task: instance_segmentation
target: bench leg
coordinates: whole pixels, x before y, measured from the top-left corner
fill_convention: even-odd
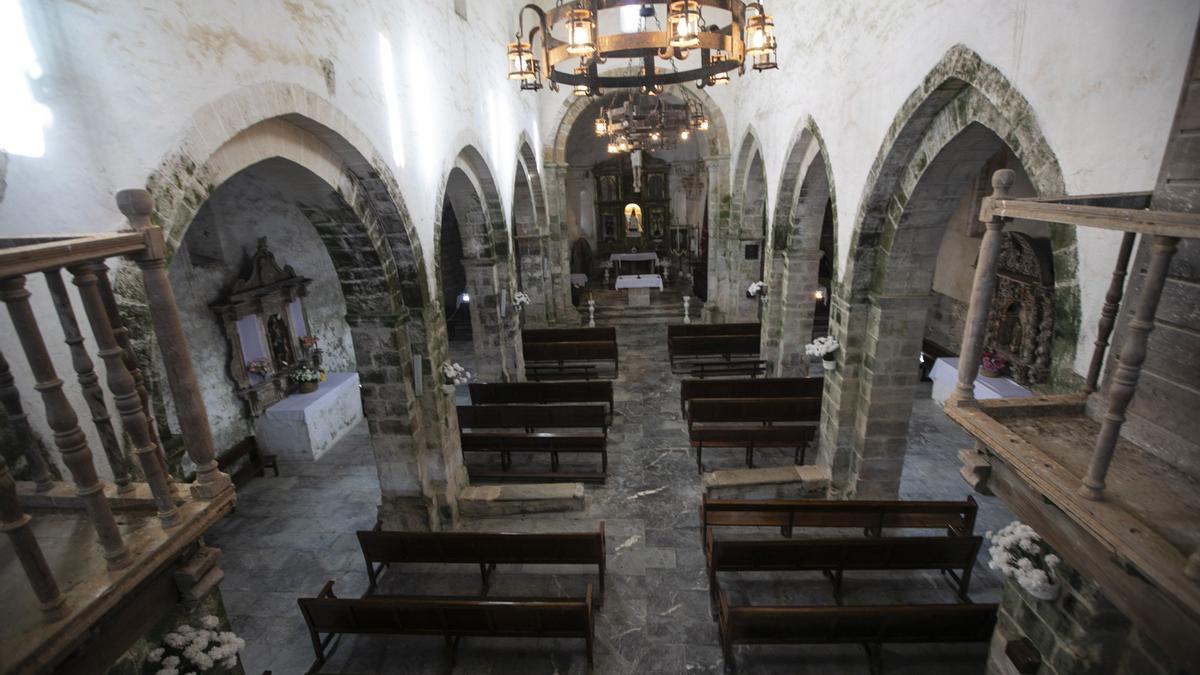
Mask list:
[[[496,564],[494,563],[479,563],[483,589],[482,595],[486,596],[490,590],[490,575],[495,570]]]
[[[697,459],[698,473],[703,475],[702,452],[702,445],[698,445],[696,449],[697,455]]]
[[[552,471],[557,472],[559,468],[559,456],[558,452],[551,451],[551,467]]]
[[[868,659],[869,670],[872,675],[881,675],[882,671],[882,645],[878,643],[862,643]]]

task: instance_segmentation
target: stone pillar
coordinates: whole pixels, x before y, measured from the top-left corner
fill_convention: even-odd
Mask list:
[[[808,361],[803,349],[812,339],[815,304],[814,294],[817,288],[819,257],[819,252],[789,253],[777,257],[775,278],[779,280],[781,302],[780,306],[776,368],[776,377],[802,377],[808,375]]]
[[[491,259],[464,260],[471,300],[470,312],[475,355],[478,373],[474,373],[480,381],[500,381],[505,371],[501,345],[502,335],[499,312],[500,288],[496,261]]]
[[[581,316],[572,303],[570,276],[570,249],[572,242],[567,232],[563,216],[566,210],[566,185],[567,167],[546,161],[544,168],[548,219],[546,225],[546,252],[550,273],[550,287],[547,298],[552,298],[552,309],[548,311],[548,322],[555,326],[580,326]]]
[[[708,296],[705,309],[705,323],[721,322],[736,315],[737,291],[744,299],[745,285],[738,289],[733,288],[733,271],[734,253],[730,250],[737,246],[737,234],[732,229],[732,203],[730,165],[728,156],[715,156],[707,159],[708,211]]]
[[[837,367],[831,371],[825,371],[818,459],[821,464],[829,468],[831,474],[830,495],[834,497],[853,495],[852,459],[856,456],[855,429],[863,369],[862,365],[869,310],[867,302],[854,302],[847,295],[849,291],[838,285],[832,299],[830,333],[842,346],[836,353]]]
[[[531,297],[531,303],[521,310],[526,328],[542,328],[549,325],[548,317],[552,312],[554,300],[554,289],[550,274],[549,247],[551,242],[548,235],[517,235],[517,251],[519,255],[520,289]]]

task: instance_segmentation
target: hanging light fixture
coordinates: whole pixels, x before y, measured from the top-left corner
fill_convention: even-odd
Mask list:
[[[777,68],[776,56],[777,44],[774,32],[773,16],[765,14],[761,3],[751,3],[748,7],[756,10],[757,14],[747,18],[746,31],[746,47],[745,54],[753,60],[753,68],[759,71]]]
[[[602,20],[604,11],[617,11],[635,3],[624,0],[559,0],[553,9],[544,9],[532,2],[519,10],[517,40],[508,45],[508,78],[519,81],[522,89],[537,90],[546,80],[550,89],[557,91],[560,84],[569,85],[575,94],[596,96],[605,89],[641,89],[649,95],[660,94],[665,86],[693,82],[703,87],[729,83],[732,70],[742,73],[748,64],[758,71],[778,68],[773,18],[764,11],[762,2],[739,0],[659,0],[668,7],[665,25],[655,20],[655,3],[641,2],[637,31],[601,33],[601,26],[619,24]],[[595,67],[609,58],[630,59],[652,65],[638,74],[600,74]],[[730,17],[724,25],[704,25],[703,9],[718,10],[715,15]],[[537,22],[527,33],[523,27],[526,11],[534,14]],[[658,59],[672,62],[670,67],[652,67]],[[689,59],[692,48],[700,51],[700,59]]]
[[[608,133],[608,123],[603,115],[595,119],[594,124],[594,132],[597,137],[602,137]]]
[[[607,144],[607,154],[617,154],[619,151],[618,145],[615,142],[611,141]]]
[[[681,131],[679,135],[681,140],[688,140],[690,137],[690,131],[686,128]]]
[[[670,48],[686,50],[700,46],[700,32],[701,20],[699,3],[695,0],[677,0],[669,4],[668,24],[669,44]]]
[[[595,16],[592,10],[588,8],[578,8],[570,11],[567,21],[567,27],[568,41],[566,50],[568,54],[586,59],[591,57],[596,51],[595,38]]]

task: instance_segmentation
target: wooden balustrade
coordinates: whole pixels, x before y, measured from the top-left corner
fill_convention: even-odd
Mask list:
[[[15,483],[4,460],[0,456],[0,527],[7,535],[29,582],[39,601],[46,620],[58,620],[65,612],[66,606],[65,599],[30,528],[31,517],[23,513],[18,502]]]
[[[4,408],[17,442],[25,456],[37,492],[45,492],[51,489],[53,482],[47,463],[41,454],[35,440],[7,361],[0,352],[0,403]]]
[[[1123,236],[1122,242],[1103,306],[1093,353],[1085,383],[1084,391],[1089,394],[1097,390],[1104,359],[1123,295],[1128,266],[1136,236],[1135,232],[1126,232]]]
[[[130,476],[129,466],[110,419],[103,390],[99,384],[99,378],[95,373],[93,363],[84,345],[84,338],[79,328],[69,296],[58,269],[44,271],[44,275],[72,358],[72,363],[119,493],[131,492],[135,487]]]

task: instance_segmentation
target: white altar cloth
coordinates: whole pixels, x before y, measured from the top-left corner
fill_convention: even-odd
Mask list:
[[[629,253],[616,253],[610,255],[610,261],[614,263],[625,261],[628,262],[653,261],[658,262],[657,252],[651,252]]]
[[[646,275],[622,275],[617,277],[615,289],[652,288],[659,290],[663,290],[663,281],[661,276],[656,274],[648,274]]]
[[[1006,377],[987,377],[980,374],[975,381],[975,397],[980,400],[1002,398],[1019,398],[1034,396],[1032,392]],[[932,397],[939,405],[943,405],[953,392],[958,380],[958,358],[938,358],[930,372],[930,377],[933,381]]]
[[[296,393],[269,407],[256,422],[257,441],[264,452],[276,453],[284,457],[317,459],[330,449],[354,426],[363,418],[358,373],[329,373],[316,392],[305,394]]]

